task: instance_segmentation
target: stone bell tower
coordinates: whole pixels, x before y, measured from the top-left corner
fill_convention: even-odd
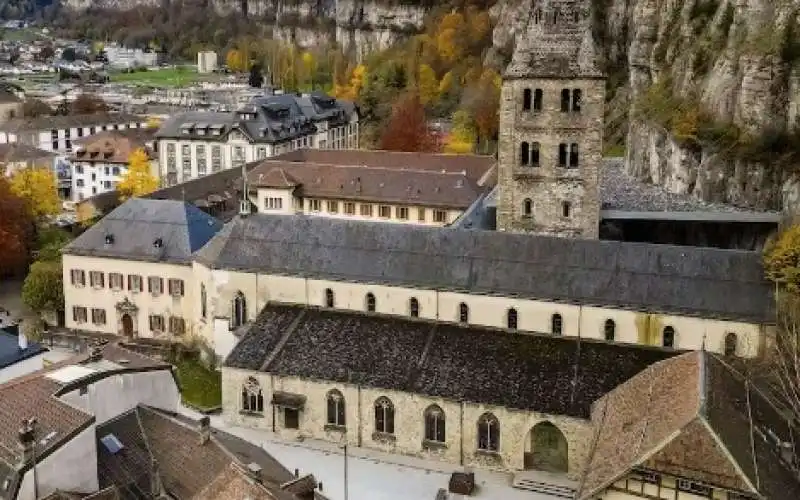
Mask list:
[[[597,67],[591,30],[589,0],[537,0],[531,12],[525,38],[519,42],[505,74],[501,93],[498,165],[497,229],[503,231],[526,232],[576,238],[598,238],[600,204],[598,188],[598,171],[601,166],[605,95],[605,77]]]

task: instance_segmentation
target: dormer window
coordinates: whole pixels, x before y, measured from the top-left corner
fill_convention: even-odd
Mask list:
[[[162,248],[163,246],[163,242],[162,238],[156,238],[153,244],[154,248]]]
[[[114,238],[113,234],[106,234],[105,237],[105,244],[108,245],[112,245],[114,242]]]

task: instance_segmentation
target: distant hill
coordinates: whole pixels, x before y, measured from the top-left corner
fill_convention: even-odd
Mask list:
[[[0,19],[7,20],[25,19],[28,20],[49,19],[57,11],[60,5],[59,0],[0,0]]]

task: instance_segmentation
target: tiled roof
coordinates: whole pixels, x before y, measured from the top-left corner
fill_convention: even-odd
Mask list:
[[[765,322],[773,322],[771,288],[764,279],[760,255],[753,252],[609,241],[569,239],[491,231],[430,228],[413,225],[374,223],[322,217],[255,214],[228,223],[196,256],[198,261],[218,269],[236,269],[337,280],[431,289],[454,290],[658,312]]]
[[[752,494],[759,494],[768,499],[800,498],[800,481],[783,463],[779,454],[779,442],[794,443],[794,430],[769,401],[717,356],[706,352],[693,352],[657,363],[597,401],[591,413],[595,429],[591,454],[578,493],[578,499],[594,498],[599,492],[634,469],[639,467],[673,475],[711,486]]]
[[[225,366],[239,368],[261,367],[263,371],[277,375],[349,383],[440,397],[456,401],[463,401],[586,418],[592,402],[652,363],[674,355],[664,350],[584,341],[573,338],[513,333],[482,328],[445,325],[407,318],[385,317],[322,309],[295,307],[296,326],[278,352],[266,352],[258,331],[252,328],[226,360]],[[264,334],[273,341],[284,334],[266,324]],[[265,308],[285,314],[289,307],[269,305]]]
[[[79,146],[71,157],[71,161],[111,163],[127,164],[132,153],[139,148],[144,149],[151,155],[150,147],[155,131],[151,129],[141,129],[137,128],[120,131],[108,131],[99,133],[74,142]]]
[[[19,339],[16,335],[12,335],[0,328],[0,370],[9,366],[40,354],[48,350],[41,345],[35,342],[29,342],[26,349],[19,349]]]
[[[117,208],[63,249],[66,254],[180,263],[189,263],[192,254],[208,242],[215,233],[222,227],[222,223],[189,203],[178,201],[132,198]],[[113,237],[110,243],[106,243],[108,235]]]
[[[0,163],[9,162],[31,161],[45,159],[51,159],[57,156],[55,153],[37,148],[21,143],[7,143],[5,144],[0,144]]]
[[[95,114],[75,115],[61,115],[32,118],[25,118],[13,119],[0,125],[0,131],[13,132],[31,130],[29,131],[56,129],[63,129],[77,127],[87,127],[108,124],[136,123],[140,125],[146,124],[146,118],[141,116],[124,113],[99,113]]]

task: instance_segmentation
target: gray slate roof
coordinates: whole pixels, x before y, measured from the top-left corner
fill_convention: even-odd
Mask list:
[[[648,311],[769,322],[773,319],[771,288],[764,280],[760,256],[754,252],[593,240],[578,240],[478,230],[472,231],[365,222],[300,215],[295,216],[256,214],[233,220],[196,255],[197,260],[214,268],[246,270],[347,281],[379,283],[430,289],[455,290]]]
[[[132,198],[117,208],[63,249],[65,254],[180,263],[189,263],[193,253],[205,245],[222,227],[222,223],[189,203],[181,201]],[[113,242],[106,244],[107,235],[113,236]],[[163,243],[160,248],[154,244],[158,238]]]
[[[6,368],[12,365],[38,355],[49,350],[40,344],[33,342],[29,342],[26,349],[20,349],[18,343],[18,328],[17,335],[0,328],[0,369]]]

